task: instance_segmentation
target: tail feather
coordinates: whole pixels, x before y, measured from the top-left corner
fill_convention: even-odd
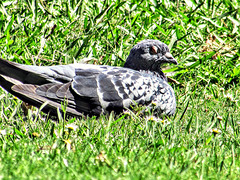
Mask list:
[[[48,102],[46,106],[42,110],[47,113],[50,111],[53,114],[57,115],[57,109],[62,109],[61,101],[55,101],[43,95],[37,93],[36,89],[43,84],[52,83],[54,77],[50,76],[52,72],[48,69],[44,67],[33,66],[29,66],[16,63],[5,60],[0,57],[0,86],[13,95],[17,97],[23,101],[28,103],[39,108],[43,103]],[[75,109],[75,105],[66,108],[68,113],[74,115],[81,116],[82,114]],[[46,73],[41,74],[42,71]],[[46,74],[48,71],[50,75]]]
[[[20,64],[5,60],[1,58],[0,59],[0,75],[4,75],[17,80],[23,83],[27,83],[42,84],[48,82],[47,77],[43,75],[39,74],[34,71],[34,67],[37,71],[37,65],[36,67],[25,65]]]

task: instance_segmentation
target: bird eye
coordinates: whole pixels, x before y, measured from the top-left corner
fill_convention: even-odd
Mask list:
[[[153,55],[158,53],[158,48],[155,46],[151,46],[150,51],[151,54]]]

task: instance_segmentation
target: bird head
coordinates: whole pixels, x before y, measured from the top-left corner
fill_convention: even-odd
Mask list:
[[[161,72],[161,65],[165,63],[169,63],[178,64],[176,59],[172,56],[167,45],[157,40],[143,40],[137,44],[132,48],[124,66],[124,67],[129,68],[136,70],[143,70],[157,72]]]

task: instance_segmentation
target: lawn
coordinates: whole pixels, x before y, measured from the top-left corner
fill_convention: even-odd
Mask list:
[[[178,60],[179,64],[163,67],[164,71],[169,77],[171,85],[174,89],[177,100],[177,111],[174,117],[159,119],[140,114],[143,107],[136,107],[131,111],[118,115],[112,113],[98,117],[86,117],[74,118],[60,114],[55,118],[42,113],[40,108],[25,108],[20,100],[0,88],[0,179],[240,179],[240,88],[239,84],[240,76],[240,3],[236,0],[197,1],[193,0],[178,1],[156,0],[129,1],[55,0],[20,0],[10,1],[2,0],[0,4],[0,52],[1,58],[24,64],[47,65],[67,64],[75,62],[79,62],[117,66],[123,66],[131,48],[138,42],[144,39],[157,39],[167,44],[174,57]]]

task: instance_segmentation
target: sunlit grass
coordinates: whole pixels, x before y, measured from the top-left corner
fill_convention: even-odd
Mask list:
[[[160,119],[149,114],[141,114],[142,107],[136,107],[133,112],[129,111],[119,115],[112,113],[107,116],[74,118],[61,115],[54,117],[41,113],[35,108],[23,109],[21,101],[0,89],[0,178],[9,179],[65,179],[69,178],[104,179],[116,178],[139,179],[191,179],[236,179],[240,177],[239,169],[240,163],[239,154],[240,106],[239,99],[240,95],[239,80],[240,71],[239,24],[239,5],[237,1],[206,1],[202,2],[188,1],[137,1],[79,1],[69,0],[47,1],[35,0],[25,1],[0,1],[0,35],[1,57],[6,59],[24,64],[47,65],[65,64],[84,61],[89,63],[122,66],[133,45],[144,39],[158,39],[168,44],[174,57],[178,60],[179,64],[163,70],[179,83],[171,83],[175,91],[177,99],[177,112],[175,116],[168,119]]]

